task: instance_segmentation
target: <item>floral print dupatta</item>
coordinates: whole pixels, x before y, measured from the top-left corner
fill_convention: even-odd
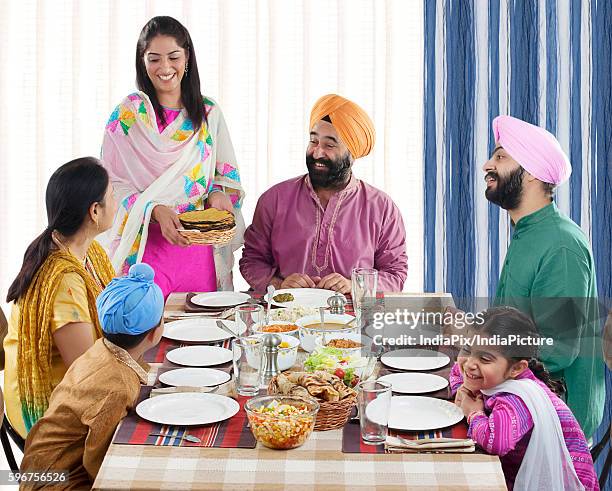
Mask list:
[[[213,246],[218,290],[233,290],[232,278],[233,254],[243,243],[244,221],[240,210],[244,196],[232,143],[221,109],[212,99],[204,97],[206,120],[196,132],[184,109],[163,131],[159,131],[151,102],[145,93],[137,92],[128,96],[113,111],[106,126],[101,158],[110,176],[119,207],[113,226],[103,242],[109,250],[114,267],[119,274],[125,274],[131,265],[141,261],[145,249],[152,209],[159,204],[168,206],[178,213],[204,208],[209,193],[215,189],[224,191],[230,198],[233,204],[237,227],[237,234],[229,245]]]

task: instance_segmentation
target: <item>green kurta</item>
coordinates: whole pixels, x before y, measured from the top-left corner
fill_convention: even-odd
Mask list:
[[[567,389],[567,402],[581,426],[588,439],[601,422],[605,399],[604,365],[602,356],[601,329],[598,307],[595,268],[588,240],[578,225],[559,212],[553,203],[517,221],[496,292],[496,305],[513,305],[532,316],[542,336],[553,338],[554,345],[541,347],[539,357],[555,379],[564,379]]]

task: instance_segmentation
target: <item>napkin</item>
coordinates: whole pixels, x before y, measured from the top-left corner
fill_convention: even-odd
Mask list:
[[[428,438],[416,440],[408,440],[388,435],[385,444],[385,451],[392,453],[408,453],[431,452],[458,453],[469,453],[475,451],[475,444],[473,440],[469,439],[437,438]]]

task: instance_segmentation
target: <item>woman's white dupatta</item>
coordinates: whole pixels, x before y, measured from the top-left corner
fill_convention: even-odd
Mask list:
[[[199,131],[193,132],[185,110],[160,133],[155,123],[155,114],[147,95],[139,91],[127,97],[112,114],[105,132],[102,157],[113,184],[116,198],[121,204],[133,197],[133,202],[128,210],[126,206],[120,205],[112,228],[107,235],[105,245],[109,251],[115,270],[121,275],[130,265],[141,261],[145,250],[152,209],[159,204],[168,206],[178,213],[190,206],[201,209],[210,189],[214,184],[237,195],[234,201],[234,212],[237,228],[235,237],[230,244],[213,247],[218,290],[232,290],[233,253],[242,245],[245,227],[240,207],[244,195],[228,130],[221,111],[211,99],[205,99],[210,110],[206,122]]]
[[[525,379],[521,380],[508,380],[491,389],[480,391],[488,396],[503,392],[510,393],[520,397],[527,407],[533,420],[534,425],[529,443],[514,484],[514,491],[574,491],[585,490],[578,478],[565,442],[559,418],[550,398],[538,384],[532,380]]]

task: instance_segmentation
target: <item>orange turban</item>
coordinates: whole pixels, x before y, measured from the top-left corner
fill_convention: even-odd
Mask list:
[[[341,139],[355,159],[363,157],[369,154],[373,147],[375,142],[375,131],[373,123],[364,110],[356,104],[336,94],[329,94],[322,97],[315,103],[311,112],[310,121],[311,130],[315,124],[326,116],[328,116]]]

